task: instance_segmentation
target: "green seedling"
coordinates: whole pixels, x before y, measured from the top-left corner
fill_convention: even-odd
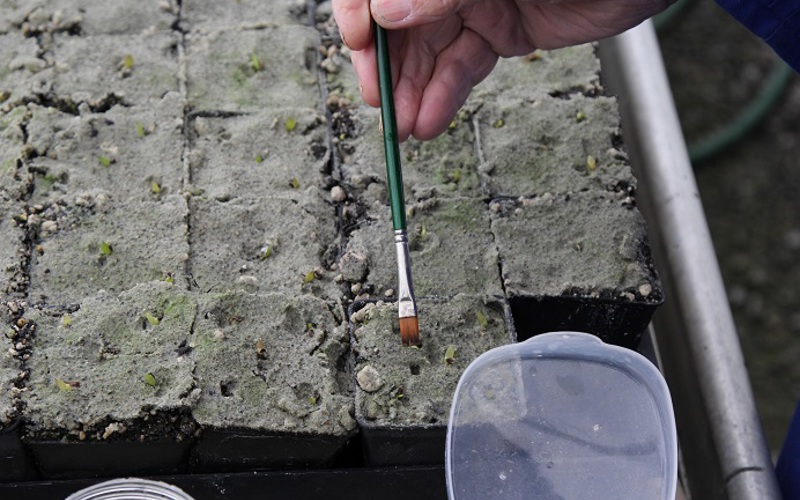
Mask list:
[[[149,312],[145,311],[144,315],[148,323],[153,326],[156,326],[160,324],[160,319]]]
[[[450,365],[454,362],[455,358],[455,347],[451,345],[446,348],[444,356],[444,360],[445,364]]]
[[[502,128],[505,124],[504,119],[502,118],[500,118],[493,122],[492,126],[495,128]]]
[[[586,119],[586,115],[583,111],[579,111],[576,113],[576,117],[575,117],[577,122],[581,122],[585,120]]]
[[[262,163],[264,161],[264,157],[260,155],[257,155],[255,158],[255,162],[258,163]]]
[[[132,69],[134,65],[134,59],[132,55],[130,54],[126,54],[123,59],[123,67],[128,70]]]
[[[61,318],[60,322],[61,326],[66,328],[67,327],[71,326],[72,322],[71,318],[68,314],[64,314]]]
[[[147,135],[147,131],[142,123],[137,122],[135,126],[136,126],[136,130],[137,136],[141,138],[146,136]]]
[[[156,181],[152,181],[150,186],[151,190],[152,193],[157,195],[161,193],[162,192],[162,188],[160,184]]]
[[[310,283],[315,279],[316,279],[316,273],[312,270],[305,275],[305,276],[303,280],[303,284],[304,286]]]
[[[586,164],[587,168],[590,172],[595,170],[597,166],[596,160],[594,156],[590,155],[588,155],[586,160]]]
[[[290,187],[291,187],[294,189],[299,189],[300,185],[298,179],[295,177],[293,177],[289,182]]]
[[[262,247],[259,252],[259,257],[261,260],[265,260],[269,258],[271,256],[272,252],[272,247],[269,245],[265,245],[267,246]]]
[[[317,398],[313,396],[309,397],[308,398],[308,402],[312,405],[316,405],[317,401]]]
[[[114,160],[106,156],[102,155],[101,154],[98,158],[99,163],[104,167],[110,167],[111,164],[114,163]]]
[[[488,326],[488,318],[480,311],[476,311],[476,318],[478,322],[478,323],[482,329],[486,329]]]
[[[286,120],[285,124],[285,128],[287,132],[291,132],[295,129],[297,124],[295,119],[294,118],[290,118]]]
[[[254,51],[251,56],[251,68],[256,72],[262,71],[264,68],[264,66],[262,62],[258,56]]]
[[[151,387],[155,387],[157,384],[157,380],[155,376],[151,373],[149,372],[144,375],[144,381],[147,385]]]
[[[55,383],[59,390],[66,392],[70,392],[74,388],[80,387],[80,382],[72,381],[66,381],[56,378]]]
[[[109,256],[113,253],[113,249],[112,245],[105,241],[102,241],[100,247],[100,253],[105,256]]]

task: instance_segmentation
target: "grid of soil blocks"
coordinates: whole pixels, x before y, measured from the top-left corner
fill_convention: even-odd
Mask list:
[[[461,373],[473,359],[488,349],[553,329],[587,330],[613,343],[634,347],[662,295],[649,258],[645,227],[636,206],[635,185],[620,137],[616,102],[599,87],[599,64],[591,45],[500,61],[494,74],[479,86],[443,136],[427,143],[411,139],[401,146],[412,264],[418,300],[422,347],[402,348],[396,317],[396,265],[377,112],[359,103],[357,81],[326,1],[172,0],[109,3],[90,0],[0,2],[0,310],[3,332],[0,360],[0,483],[38,479],[353,466],[441,464],[451,396]]]

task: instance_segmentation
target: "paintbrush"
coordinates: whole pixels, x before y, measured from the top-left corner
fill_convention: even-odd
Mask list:
[[[379,88],[381,101],[381,116],[387,172],[387,179],[398,266],[398,303],[399,321],[402,343],[407,346],[420,346],[418,317],[412,282],[405,214],[405,207],[398,137],[392,86],[392,74],[390,65],[387,32],[373,21],[376,47]]]

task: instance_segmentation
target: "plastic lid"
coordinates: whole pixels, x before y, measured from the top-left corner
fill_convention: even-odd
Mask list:
[[[485,353],[471,363],[462,376],[455,393],[447,434],[446,463],[448,495],[451,500],[492,499],[536,499],[540,500],[593,498],[614,499],[674,499],[677,479],[677,440],[671,399],[664,379],[652,363],[634,351],[605,344],[594,336],[575,332],[555,332],[536,336],[524,342],[500,347]]]

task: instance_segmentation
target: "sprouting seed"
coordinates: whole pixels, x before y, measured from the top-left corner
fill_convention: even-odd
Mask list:
[[[71,326],[72,322],[71,318],[68,314],[64,314],[61,318],[60,323],[62,327],[67,327]]]
[[[455,359],[455,347],[451,345],[447,347],[447,348],[444,355],[444,360],[445,364],[449,365],[452,364]]]
[[[109,167],[114,161],[108,157],[101,154],[98,158],[99,163],[104,167]]]
[[[576,121],[580,122],[585,120],[586,118],[586,114],[582,111],[578,111],[576,114]]]
[[[251,57],[251,68],[256,72],[262,71],[264,68],[264,66],[262,62],[256,53],[254,52]]]
[[[265,343],[262,339],[258,339],[256,343],[256,351],[257,357],[261,359],[265,359],[267,354],[266,350]]]
[[[255,162],[258,163],[262,163],[264,161],[264,157],[260,155],[257,155],[255,158]]]
[[[295,129],[297,124],[295,119],[294,118],[290,118],[286,120],[285,124],[285,128],[287,132],[291,132]]]
[[[505,123],[503,118],[500,118],[493,122],[492,126],[495,128],[501,128],[503,127]]]
[[[113,253],[113,249],[112,245],[105,241],[102,241],[100,247],[100,251],[102,255],[109,256]]]
[[[165,273],[163,280],[164,281],[171,284],[172,283],[174,282],[174,276],[171,274],[173,273]]]
[[[123,59],[123,65],[125,69],[129,70],[133,68],[134,64],[134,59],[132,55],[130,54],[126,54]]]
[[[424,224],[421,225],[420,234],[420,239],[427,239],[429,233],[428,232],[427,226]]]
[[[586,164],[587,168],[590,172],[595,170],[597,166],[595,157],[591,155],[588,155],[586,160]]]
[[[143,137],[147,135],[147,131],[145,129],[144,125],[141,123],[137,122],[136,125],[136,132],[138,137]]]
[[[486,329],[488,325],[488,318],[480,311],[476,311],[476,318],[479,324],[482,329]]]
[[[266,245],[260,249],[259,253],[259,257],[261,260],[265,260],[269,258],[271,255],[272,251],[272,247],[270,245]]]
[[[289,182],[290,187],[291,187],[294,189],[299,189],[300,185],[298,179],[295,177],[293,177]]]
[[[151,387],[155,387],[157,383],[156,377],[151,373],[149,372],[144,375],[144,381],[147,385]]]
[[[145,311],[144,315],[146,319],[150,325],[156,326],[160,324],[160,319],[149,312]]]
[[[456,167],[451,175],[451,178],[454,183],[458,183],[460,179],[460,169]]]
[[[456,128],[457,126],[457,124],[455,120],[451,121],[448,127],[451,130]]]
[[[162,189],[161,185],[157,182],[152,180],[151,185],[151,192],[154,194],[160,194],[162,190]]]
[[[317,401],[317,398],[313,396],[309,397],[308,396],[308,400],[311,405],[316,405]]]
[[[62,380],[56,377],[55,382],[58,389],[64,392],[70,392],[73,388],[73,386],[69,383]]]
[[[305,275],[303,282],[303,286],[311,282],[316,278],[316,273],[312,270]]]

